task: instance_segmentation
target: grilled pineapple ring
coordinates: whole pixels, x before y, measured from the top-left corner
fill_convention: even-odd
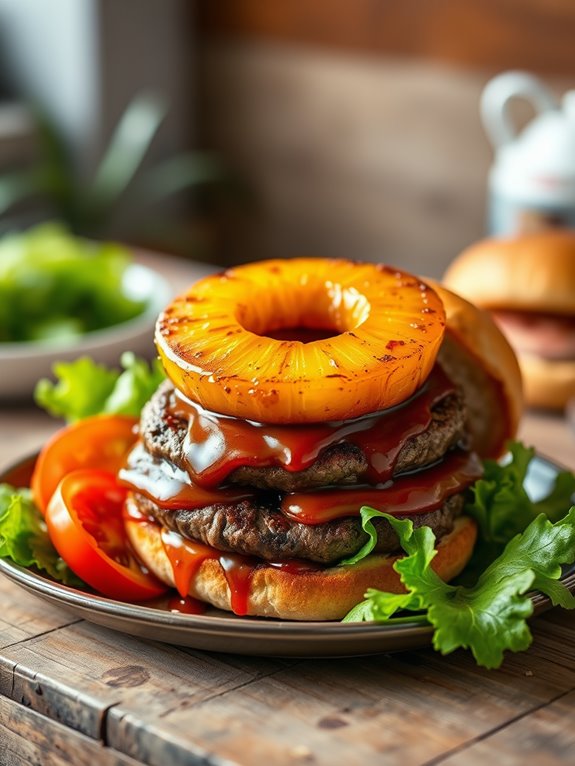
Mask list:
[[[161,314],[156,325],[156,344],[168,376],[182,393],[205,408],[226,415],[268,423],[302,423],[349,419],[401,403],[418,389],[431,370],[444,334],[445,314],[441,300],[431,288],[415,276],[381,265],[326,259],[270,260],[241,266],[201,280],[185,294],[175,299]],[[302,327],[323,336],[321,340],[278,339],[272,335],[288,337],[291,329],[302,337]]]

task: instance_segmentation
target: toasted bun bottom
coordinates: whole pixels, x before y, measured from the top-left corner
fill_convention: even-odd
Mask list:
[[[549,360],[533,355],[519,354],[519,360],[523,376],[525,395],[525,399],[529,406],[554,409],[563,409],[569,400],[575,397],[575,360]]]
[[[251,582],[248,609],[248,615],[293,620],[317,621],[338,620],[344,617],[350,609],[362,600],[367,589],[374,588],[389,592],[400,593],[405,591],[393,566],[399,556],[371,555],[355,566],[343,566],[294,574],[271,567],[262,566],[255,569]],[[465,516],[457,519],[451,533],[441,539],[432,566],[442,579],[448,581],[460,573],[470,558],[477,535],[475,521]],[[127,520],[125,529],[138,557],[160,580],[174,587],[174,579],[171,565],[163,546],[160,527]],[[229,587],[219,560],[209,559],[203,562],[190,587],[190,595],[224,610],[231,611]]]

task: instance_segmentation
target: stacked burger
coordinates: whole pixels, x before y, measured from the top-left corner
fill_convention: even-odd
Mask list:
[[[385,519],[374,519],[378,541],[372,553],[357,564],[348,563],[366,542],[359,512],[364,505],[431,527],[440,543],[432,566],[447,580],[459,573],[470,557],[476,536],[474,521],[462,515],[465,493],[481,474],[479,455],[498,455],[516,426],[520,408],[520,379],[514,355],[490,318],[450,292],[393,268],[343,261],[300,259],[253,263],[201,281],[166,308],[157,323],[156,343],[168,376],[143,411],[138,441],[120,478],[130,490],[126,507],[126,529],[135,551],[152,573],[181,592],[235,613],[303,620],[339,619],[362,598],[368,586],[398,593],[403,588],[392,565],[400,554],[397,536]]]

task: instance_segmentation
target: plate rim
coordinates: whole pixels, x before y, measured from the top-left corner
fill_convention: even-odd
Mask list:
[[[155,624],[181,628],[205,629],[211,633],[214,627],[226,633],[226,628],[234,628],[251,632],[275,633],[280,631],[285,637],[287,633],[302,634],[319,631],[323,633],[334,632],[338,635],[371,632],[394,632],[399,629],[418,629],[428,633],[432,625],[424,625],[416,621],[403,623],[399,626],[365,622],[345,623],[334,621],[289,621],[258,617],[245,618],[230,614],[229,618],[215,615],[191,615],[154,608],[143,603],[120,602],[57,583],[42,575],[6,559],[0,559],[0,572],[17,584],[22,586],[31,592],[51,598],[62,604],[96,611],[108,615],[112,613],[116,616],[140,622],[149,620]]]
[[[433,631],[432,624],[407,619],[401,625],[370,622],[313,621],[292,621],[261,617],[243,617],[231,614],[222,617],[210,614],[193,615],[164,610],[142,603],[122,602],[62,584],[30,568],[21,566],[8,559],[0,559],[0,573],[29,592],[65,608],[96,613],[105,617],[118,618],[139,625],[181,630],[204,637],[217,634],[218,639],[227,635],[236,637],[239,632],[244,639],[277,637],[310,640],[352,640],[361,636],[366,639],[378,636],[389,638],[420,638],[422,647],[429,644]],[[10,475],[23,470],[37,458],[38,452],[27,455],[0,470],[0,483],[6,481]],[[539,592],[533,592],[529,594],[534,606],[532,617],[552,608],[551,599]],[[575,565],[559,579],[571,592],[575,594]],[[564,468],[555,461],[537,452],[535,458],[557,472]],[[91,621],[88,614],[84,619]],[[387,648],[381,651],[391,651]]]

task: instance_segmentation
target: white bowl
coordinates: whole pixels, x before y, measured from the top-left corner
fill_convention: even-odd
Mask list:
[[[124,277],[124,288],[126,295],[135,300],[145,301],[147,305],[143,313],[128,321],[103,329],[87,333],[77,338],[64,340],[36,341],[13,343],[0,343],[0,399],[22,399],[30,397],[39,378],[52,375],[52,366],[55,361],[70,361],[82,356],[88,355],[101,363],[117,366],[121,353],[128,350],[150,358],[154,353],[153,336],[156,318],[171,298],[172,292],[166,280],[154,270],[138,264],[132,264],[126,270]]]

